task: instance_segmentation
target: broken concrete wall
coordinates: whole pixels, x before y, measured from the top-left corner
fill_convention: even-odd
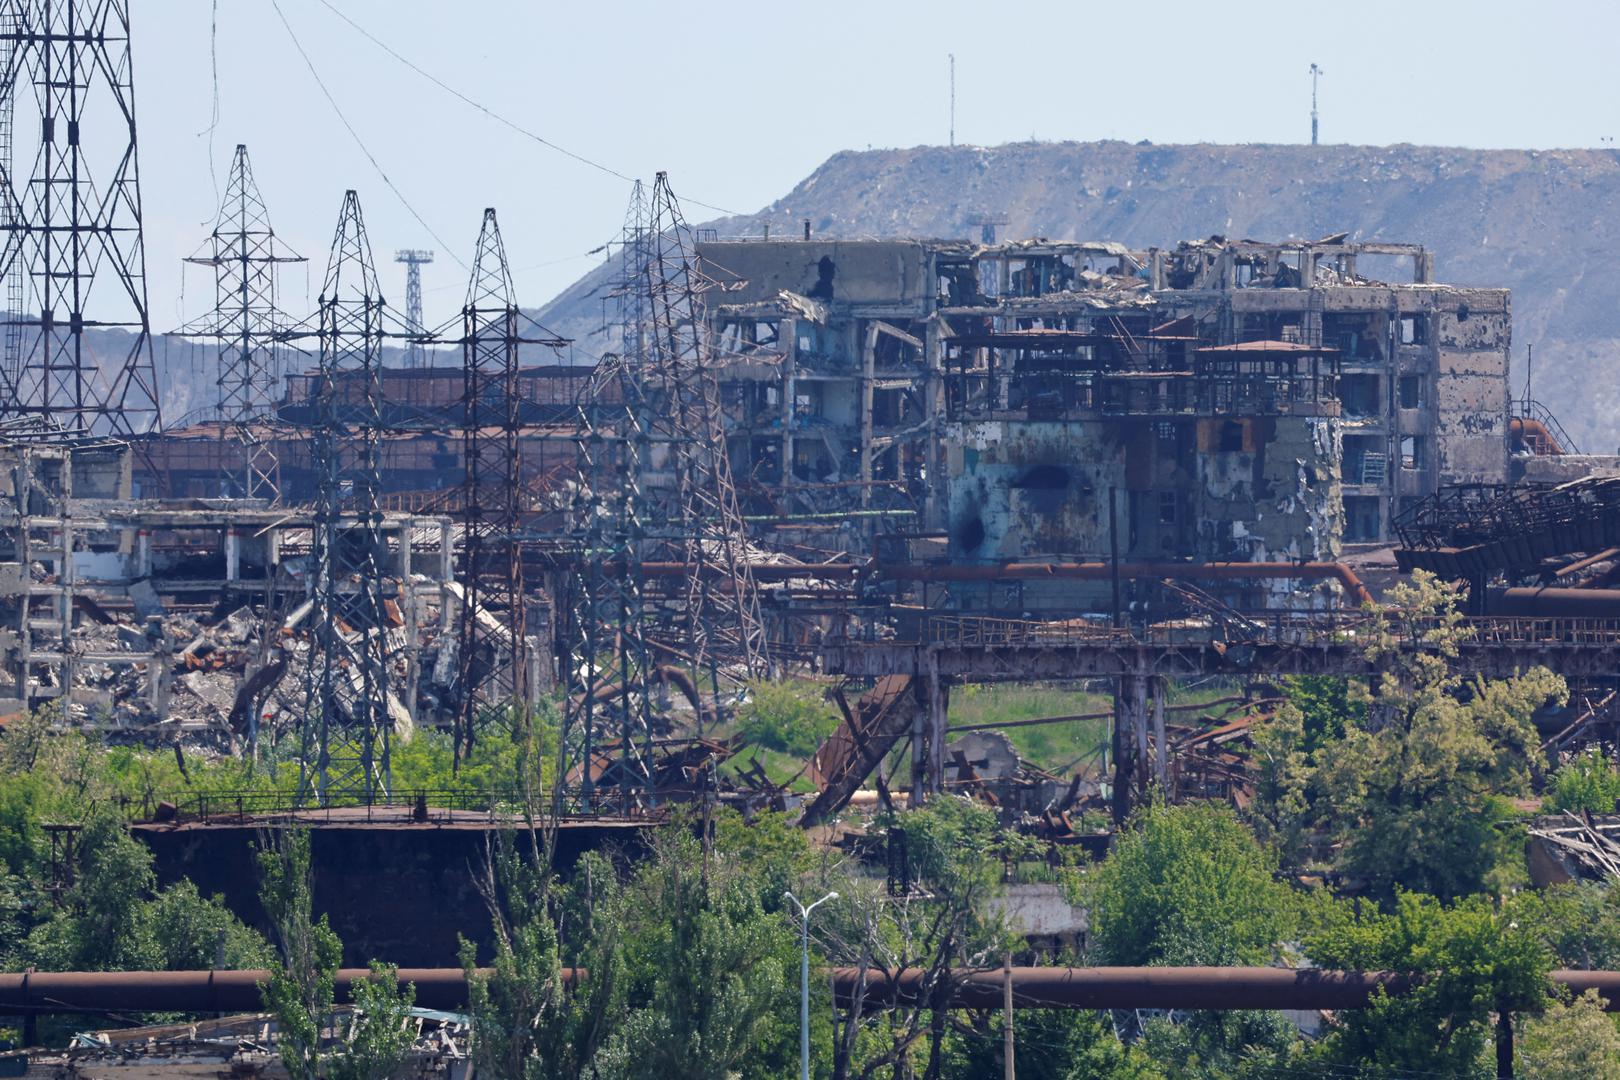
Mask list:
[[[1446,290],[1449,295],[1436,313],[1435,372],[1434,466],[1437,483],[1505,483],[1509,410],[1508,372],[1511,343],[1511,322],[1507,292],[1503,290]]]
[[[1339,420],[1329,417],[1259,417],[1236,420],[1211,419],[1199,422],[1200,438],[1196,457],[1198,481],[1199,554],[1206,560],[1264,562],[1289,561],[1333,561],[1339,554],[1343,529]],[[1239,424],[1243,433],[1239,449],[1223,449],[1220,439],[1227,425]]]
[[[775,299],[784,290],[817,300],[861,304],[891,304],[915,306],[919,312],[933,299],[939,287],[930,272],[932,257],[922,241],[761,241],[698,243],[698,254],[721,280],[742,279],[742,284],[723,294],[727,305]]]

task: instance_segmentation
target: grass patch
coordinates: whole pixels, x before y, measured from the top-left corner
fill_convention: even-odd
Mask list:
[[[952,688],[948,721],[950,727],[1105,712],[1112,708],[1111,697],[1074,688],[1042,684],[967,684]],[[1025,762],[1048,771],[1073,768],[1077,759],[1091,756],[1107,738],[1109,726],[1107,718],[1002,729]]]

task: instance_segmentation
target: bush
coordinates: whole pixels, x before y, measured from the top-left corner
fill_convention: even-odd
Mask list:
[[[754,683],[750,689],[749,701],[738,710],[738,729],[748,744],[807,758],[837,726],[841,718],[836,709],[824,700],[819,689],[813,686],[789,681]]]
[[[1620,774],[1602,754],[1595,752],[1585,752],[1566,764],[1555,774],[1548,801],[1551,811],[1588,811],[1596,813],[1614,813],[1620,798]]]
[[[1298,906],[1290,889],[1275,879],[1276,861],[1229,809],[1211,803],[1177,806],[1151,805],[1138,810],[1116,838],[1112,853],[1093,873],[1088,889],[1094,937],[1107,963],[1119,965],[1244,965],[1269,963],[1294,930]]]

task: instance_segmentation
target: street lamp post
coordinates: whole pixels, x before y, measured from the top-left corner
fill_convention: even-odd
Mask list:
[[[815,908],[828,901],[837,899],[839,894],[833,891],[806,907],[790,892],[785,892],[784,897],[792,902],[800,914],[801,923],[801,1080],[809,1080],[809,964],[808,941],[810,916]]]

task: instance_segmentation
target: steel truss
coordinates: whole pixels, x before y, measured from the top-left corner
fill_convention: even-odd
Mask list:
[[[519,534],[523,503],[520,433],[523,421],[519,371],[519,309],[494,208],[484,210],[467,297],[462,313],[464,386],[462,432],[464,473],[459,514],[463,532],[464,588],[457,647],[456,748],[458,759],[472,748],[482,711],[498,705],[529,703],[535,689],[529,681],[524,588]]]
[[[275,396],[283,371],[283,340],[288,321],[279,306],[279,265],[306,261],[280,244],[271,226],[267,209],[254,181],[245,145],[237,145],[216,225],[204,248],[209,254],[192,256],[185,261],[214,269],[216,306],[207,317],[183,329],[187,335],[214,338],[218,343],[219,372],[217,378],[222,439],[240,447],[242,469],[232,480],[235,495],[277,503],[280,499],[280,468],[267,427],[273,423]]]
[[[646,349],[629,364],[627,408],[637,417],[641,449],[642,493],[647,502],[646,520],[657,525],[647,532],[646,559],[672,559],[703,568],[686,581],[683,609],[684,653],[697,681],[716,675],[720,666],[743,678],[765,675],[770,660],[756,587],[748,564],[746,531],[732,479],[716,362],[703,317],[701,295],[719,284],[698,264],[686,222],[665,173],[659,172],[651,196],[651,223],[645,234],[644,267],[639,275],[648,299]]]
[[[641,488],[643,442],[638,413],[630,408],[633,358],[645,356],[650,300],[645,283],[650,258],[649,209],[642,183],[635,182],[619,246],[618,278],[613,292],[619,335],[618,350],[602,358],[578,400],[575,445],[576,480],[567,509],[572,561],[566,599],[564,682],[569,688],[561,742],[565,753],[577,742],[580,748],[581,795],[588,807],[596,800],[596,776],[614,748],[607,741],[617,735],[619,797],[623,808],[629,809],[632,788],[650,786],[654,731],[646,682],[653,665],[648,646],[649,624],[639,566],[646,533]]]
[[[9,0],[11,18],[0,24],[0,34],[13,50],[3,92],[15,96],[25,79],[32,84],[37,111],[37,151],[30,174],[20,183],[10,160],[0,162],[0,201],[7,212],[5,253],[0,256],[0,278],[25,273],[35,312],[7,311],[6,336],[21,332],[14,368],[7,373],[0,413],[46,417],[71,430],[136,434],[161,427],[146,291],[128,0]],[[93,334],[110,328],[128,331],[128,339]]]
[[[336,799],[386,801],[390,786],[390,746],[395,725],[410,718],[394,692],[396,667],[405,653],[397,625],[399,594],[379,507],[379,458],[382,430],[381,351],[384,338],[384,307],[357,195],[347,191],[332,248],[319,308],[319,377],[312,418],[311,450],[319,487],[314,517],[313,641],[308,676],[309,711],[301,730],[301,799],[327,803]]]

